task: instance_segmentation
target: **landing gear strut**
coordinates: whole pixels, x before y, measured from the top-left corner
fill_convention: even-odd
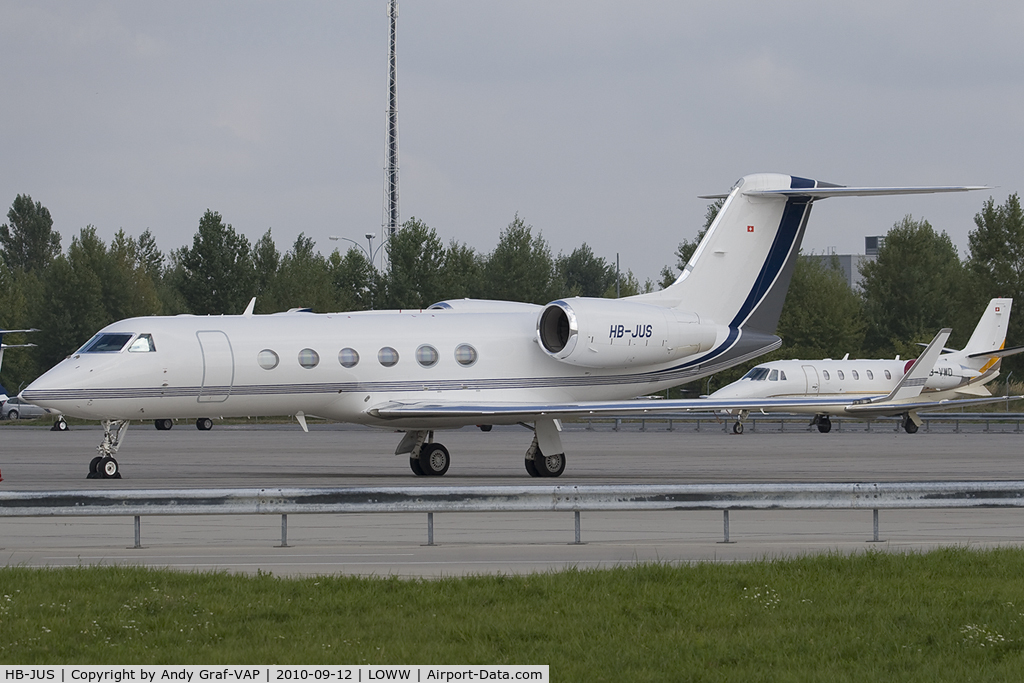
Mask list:
[[[129,424],[129,420],[105,420],[101,423],[104,429],[104,436],[102,442],[97,448],[99,454],[90,461],[89,472],[86,478],[121,478],[118,464],[114,457],[124,439]]]

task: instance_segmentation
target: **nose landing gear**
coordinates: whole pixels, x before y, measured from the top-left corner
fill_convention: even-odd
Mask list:
[[[129,424],[129,420],[105,420],[101,423],[104,429],[104,436],[102,442],[97,448],[99,454],[90,461],[89,471],[87,478],[91,479],[102,478],[121,478],[118,462],[113,458],[124,439]]]

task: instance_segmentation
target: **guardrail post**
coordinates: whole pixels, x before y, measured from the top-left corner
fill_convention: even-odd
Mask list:
[[[868,542],[876,543],[881,542],[879,538],[879,512],[877,508],[873,510],[873,539]]]
[[[621,431],[620,430],[621,424],[621,420],[620,418],[616,418],[614,422],[614,426],[613,428],[615,432]]]
[[[699,432],[701,431],[701,419],[697,417],[696,424],[696,431]]]
[[[646,429],[646,421],[647,420],[643,419],[641,420],[641,424],[640,431],[645,433]]]
[[[428,537],[427,546],[434,546],[434,533],[433,516],[433,512],[427,512],[427,525]]]
[[[955,421],[955,426],[954,431],[955,433],[959,433],[960,432],[959,423],[959,419],[958,419],[956,420]]]
[[[576,510],[574,513],[575,539],[573,545],[582,545],[581,538],[581,530],[580,511]]]
[[[134,518],[134,544],[133,549],[141,549],[141,519],[139,515],[135,515]]]
[[[729,509],[727,508],[723,510],[724,526],[724,540],[719,543],[726,544],[730,544],[735,543],[730,541],[730,528]]]
[[[588,431],[592,431],[593,429],[592,421],[588,419],[587,421],[586,419],[587,425],[586,430]]]
[[[281,544],[275,547],[284,548],[290,547],[287,543],[287,514],[282,514],[281,525]]]

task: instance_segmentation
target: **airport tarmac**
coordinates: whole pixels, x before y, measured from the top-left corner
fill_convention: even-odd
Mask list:
[[[133,424],[118,456],[123,480],[87,480],[84,474],[103,433],[96,427],[75,427],[64,433],[19,425],[0,427],[0,490],[89,490],[149,488],[318,487],[695,483],[746,482],[834,482],[1024,480],[1024,436],[1006,424],[987,434],[979,424],[957,434],[946,428],[910,435],[877,426],[865,433],[863,425],[826,435],[788,428],[785,434],[766,426],[736,437],[716,427],[695,432],[692,425],[648,424],[645,432],[634,422],[615,432],[606,424],[589,431],[582,425],[567,425],[562,440],[569,456],[566,471],[557,481],[528,478],[522,456],[533,435],[521,427],[497,427],[488,434],[472,428],[435,434],[452,452],[452,468],[441,478],[414,477],[405,456],[392,455],[401,435],[347,425],[313,425],[307,435],[296,425],[219,425],[207,433],[183,423],[164,433],[147,424]],[[435,513],[433,546],[427,546],[426,514],[292,515],[288,517],[288,547],[281,548],[281,518],[277,515],[172,517],[142,517],[142,549],[135,549],[133,518],[5,518],[0,523],[0,556],[5,564],[31,566],[132,564],[188,570],[265,571],[279,575],[342,574],[424,577],[605,567],[642,562],[738,561],[822,552],[913,551],[951,545],[983,547],[1024,543],[1024,509],[880,511],[880,543],[872,543],[871,511],[731,511],[729,544],[723,544],[723,514],[716,511],[582,513],[580,545],[575,545],[572,513]]]

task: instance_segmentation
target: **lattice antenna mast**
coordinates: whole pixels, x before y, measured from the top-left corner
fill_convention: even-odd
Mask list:
[[[397,82],[396,31],[398,12],[398,0],[389,0],[388,13],[390,24],[389,57],[389,104],[387,120],[387,134],[386,145],[387,165],[385,171],[382,241],[390,240],[395,234],[399,226],[399,177],[398,154],[398,115]],[[386,248],[381,250],[381,258],[382,270],[385,257]]]

